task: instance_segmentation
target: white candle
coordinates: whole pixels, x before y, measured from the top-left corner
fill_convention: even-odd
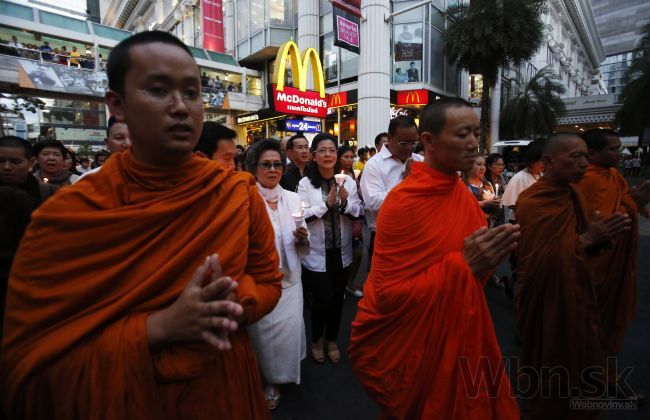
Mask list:
[[[335,175],[335,179],[338,186],[341,187],[343,184],[345,180],[346,176],[344,173],[340,173]]]
[[[354,170],[355,178],[359,178],[359,177],[361,173],[361,171],[357,169]]]

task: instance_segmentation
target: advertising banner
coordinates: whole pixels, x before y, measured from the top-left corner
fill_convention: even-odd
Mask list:
[[[103,97],[108,89],[108,80],[105,72],[98,72],[56,64],[42,63],[30,60],[18,59],[19,84],[21,87],[82,95]]]
[[[203,39],[203,48],[213,51],[220,52],[224,52],[224,36],[223,17],[222,0],[201,0],[202,25]]]
[[[394,42],[394,66],[393,83],[421,82],[422,63],[423,53],[423,32],[421,23],[415,23],[411,24],[394,25],[394,32],[393,36]]]
[[[360,47],[360,18],[334,6],[333,9],[334,44],[335,45],[348,50],[359,55]]]
[[[428,104],[428,98],[429,91],[425,89],[417,89],[419,90],[397,91],[397,105],[424,105]]]
[[[322,132],[322,123],[320,122],[302,120],[288,119],[284,123],[285,130],[291,132],[314,133],[318,133]]]
[[[327,100],[320,97],[319,92],[309,91],[302,91],[296,88],[285,86],[282,91],[277,90],[277,85],[272,85],[272,92],[275,111],[288,114],[312,116],[314,117],[325,118],[327,114]]]

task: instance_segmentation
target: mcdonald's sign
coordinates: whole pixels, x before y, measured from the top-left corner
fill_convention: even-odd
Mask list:
[[[424,105],[428,104],[428,96],[429,92],[425,89],[417,89],[419,90],[399,91],[397,93],[397,105]]]
[[[348,104],[348,94],[347,90],[342,92],[338,92],[333,94],[328,95],[328,108],[333,108],[343,106]]]
[[[314,48],[308,48],[302,57],[295,41],[290,41],[281,45],[277,54],[272,79],[273,83],[271,86],[274,109],[279,112],[296,115],[304,115],[323,118],[326,116],[328,103],[326,99],[324,75],[319,55]],[[285,78],[288,58],[294,87],[285,86]],[[307,90],[308,73],[310,66],[312,71],[314,83],[318,91]]]

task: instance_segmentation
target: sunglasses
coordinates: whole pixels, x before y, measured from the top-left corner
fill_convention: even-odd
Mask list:
[[[268,161],[263,161],[259,163],[259,167],[265,170],[269,170],[274,169],[278,170],[283,168],[282,162],[280,161],[276,161],[272,162]]]

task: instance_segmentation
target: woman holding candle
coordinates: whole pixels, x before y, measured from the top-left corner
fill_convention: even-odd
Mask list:
[[[327,342],[327,356],[334,364],[340,361],[340,352],[336,343],[342,311],[345,288],[353,258],[352,241],[352,218],[357,218],[361,215],[362,207],[357,192],[356,182],[349,176],[334,172],[337,161],[336,139],[328,134],[321,133],[314,138],[311,145],[315,166],[308,176],[299,182],[298,193],[305,204],[304,214],[310,233],[310,254],[302,258],[303,270],[303,280],[313,297],[313,303],[311,308],[312,342],[311,355],[317,363],[325,362],[324,338]]]
[[[268,139],[256,143],[248,152],[246,158],[246,169],[255,176],[260,194],[265,202],[268,213],[274,229],[276,249],[280,258],[280,269],[283,274],[281,298],[273,311],[248,328],[254,348],[258,358],[262,375],[266,382],[265,395],[271,410],[277,407],[281,395],[276,385],[286,383],[300,383],[300,363],[306,352],[306,343],[303,316],[303,297],[300,258],[309,253],[309,233],[302,215],[301,201],[298,194],[282,189],[279,183],[282,176],[286,160],[280,142]]]
[[[505,166],[503,157],[497,153],[493,153],[488,156],[486,160],[486,167],[485,179],[494,186],[495,197],[501,199],[507,185],[507,180],[504,174]],[[495,226],[505,223],[505,213],[503,207],[500,207],[495,218]]]
[[[469,190],[475,197],[478,201],[481,208],[485,214],[491,226],[495,225],[496,217],[500,209],[500,201],[496,196],[494,187],[489,181],[485,179],[486,165],[486,159],[482,156],[478,156],[475,161],[472,169],[463,173],[462,178],[466,184]]]

